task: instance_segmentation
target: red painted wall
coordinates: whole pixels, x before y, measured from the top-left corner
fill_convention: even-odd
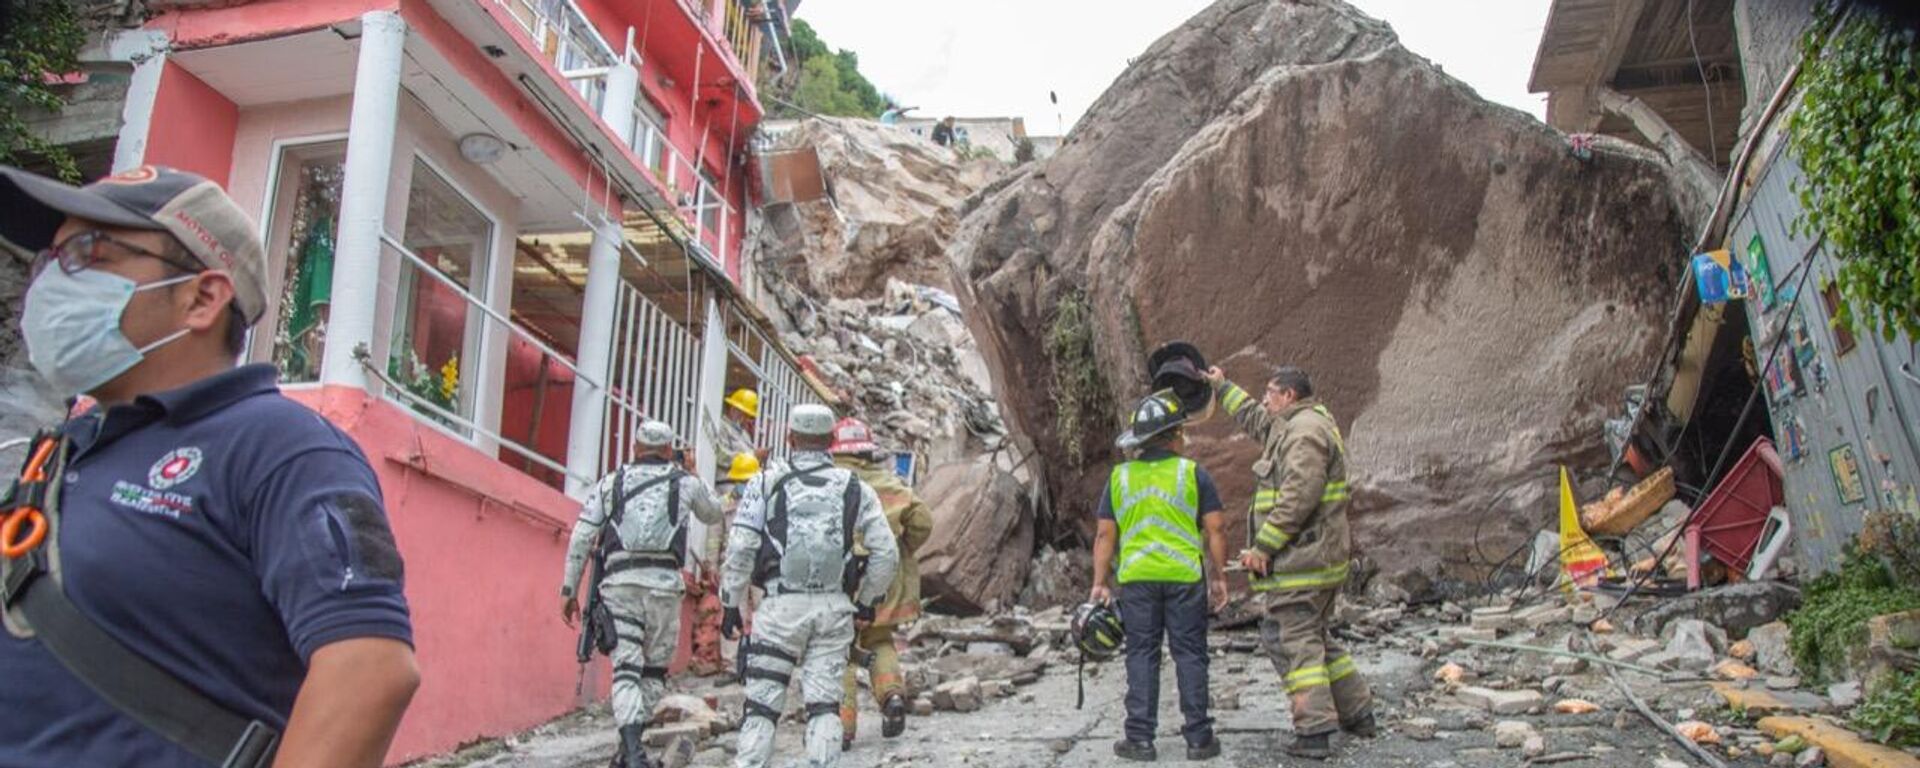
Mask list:
[[[396,537],[406,562],[407,587],[423,684],[405,718],[388,761],[393,763],[445,752],[479,738],[501,736],[530,728],[575,708],[578,670],[574,660],[575,633],[558,619],[558,589],[567,540],[578,506],[564,495],[502,465],[463,442],[422,423],[396,405],[354,389],[330,387],[287,392],[343,428],[360,445],[377,472]],[[608,686],[604,660],[595,663],[589,690],[603,698]]]
[[[398,8],[398,0],[253,0],[220,4],[216,7],[169,10],[147,21],[146,28],[165,31],[176,50],[218,46],[274,37],[327,26],[339,22],[359,19],[365,12]]]
[[[144,162],[150,165],[163,165],[193,172],[224,185],[229,182],[239,115],[237,106],[177,63],[168,60],[164,64],[149,125]]]
[[[400,406],[350,387],[287,390],[287,395],[319,412],[354,438],[376,471],[395,535],[406,564],[406,586],[423,684],[405,717],[388,758],[389,765],[452,751],[462,744],[526,730],[571,711],[578,705],[579,668],[575,662],[576,631],[560,622],[558,593],[567,541],[580,506],[560,492],[420,420]],[[604,656],[590,666],[586,690],[596,699],[605,699],[610,681]],[[683,605],[680,649],[671,668],[685,669],[691,646],[692,602]]]

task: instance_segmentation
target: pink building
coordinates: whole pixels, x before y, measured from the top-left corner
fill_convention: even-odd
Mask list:
[[[221,180],[262,224],[273,273],[283,285],[251,342],[250,358],[279,364],[286,390],[354,434],[376,467],[404,555],[425,682],[390,756],[396,763],[533,726],[577,706],[574,634],[557,619],[557,588],[566,541],[583,487],[627,456],[631,433],[643,417],[668,421],[711,479],[726,391],[749,386],[762,394],[761,446],[778,447],[787,408],[823,397],[743,297],[740,243],[755,202],[747,142],[764,116],[754,88],[759,67],[783,66],[776,41],[796,0],[154,0],[155,17],[106,46],[132,69],[113,168],[164,163]],[[605,669],[595,670],[592,690],[605,693]]]

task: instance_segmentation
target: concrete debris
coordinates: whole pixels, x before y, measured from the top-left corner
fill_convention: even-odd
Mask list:
[[[1815,746],[1801,751],[1794,757],[1793,765],[1797,768],[1816,768],[1826,765],[1827,759],[1823,748]]]
[[[1146,392],[1146,351],[1173,337],[1191,341],[1246,386],[1281,362],[1310,370],[1360,461],[1352,477],[1354,538],[1384,573],[1421,570],[1469,580],[1467,552],[1512,549],[1534,535],[1538,510],[1550,507],[1552,465],[1605,463],[1602,403],[1640,379],[1659,346],[1677,273],[1668,255],[1684,247],[1662,161],[1654,153],[1610,145],[1588,163],[1568,162],[1565,137],[1521,113],[1489,104],[1399,43],[1391,29],[1340,2],[1216,2],[1141,54],[1083,117],[1057,155],[1022,167],[975,198],[951,241],[955,285],[1017,432],[1036,441],[1062,516],[1086,520],[1108,469],[1117,405]],[[1105,380],[1074,393],[1085,414],[1061,412],[1049,331],[1080,333]],[[1206,467],[1247,467],[1259,448],[1217,419],[1189,430],[1189,455]],[[1248,472],[1215,475],[1228,504],[1244,504],[1252,492]],[[1089,326],[1058,324],[1061,306],[1092,306]],[[1231,515],[1228,540],[1244,541],[1245,516]]]
[[[1850,709],[1859,704],[1863,698],[1863,687],[1860,681],[1846,681],[1829,686],[1827,696],[1833,707],[1843,710]]]
[[[1402,722],[1400,726],[1400,732],[1415,741],[1429,741],[1437,737],[1438,723],[1435,719],[1427,717],[1415,717]]]
[[[1776,621],[1800,605],[1801,593],[1796,587],[1777,581],[1737,583],[1662,600],[1638,615],[1633,621],[1633,629],[1640,634],[1665,636],[1668,625],[1681,620],[1698,620],[1719,629],[1723,636],[1747,637],[1751,630]]]
[[[1433,680],[1449,685],[1458,685],[1471,680],[1477,679],[1477,675],[1457,663],[1448,662],[1435,671],[1433,675]]]
[[[1789,646],[1791,630],[1785,622],[1775,621],[1755,628],[1748,632],[1746,640],[1752,647],[1752,663],[1759,671],[1773,675],[1793,675],[1797,671]]]
[[[817,200],[770,206],[763,210],[764,225],[749,236],[748,255],[763,266],[787,272],[801,288],[816,296],[845,298],[872,295],[890,279],[946,286],[951,276],[941,255],[958,221],[962,202],[995,179],[999,169],[994,163],[962,163],[953,152],[901,130],[862,120],[818,118],[801,121],[776,138],[772,151],[811,149],[818,159],[822,177],[828,181],[827,196]]]
[[[1506,691],[1474,686],[1460,688],[1455,694],[1465,704],[1482,709],[1494,715],[1510,715],[1525,714],[1533,711],[1541,705],[1544,697],[1539,691],[1529,690]]]
[[[981,688],[978,678],[969,676],[940,684],[934,688],[932,696],[934,707],[939,710],[969,712],[979,709],[981,702]]]
[[[1522,752],[1525,757],[1531,759],[1546,754],[1546,743],[1543,735],[1535,733],[1526,737],[1522,743]]]
[[[1758,676],[1758,672],[1751,667],[1734,659],[1727,659],[1713,666],[1710,672],[1714,677],[1725,680],[1738,681],[1750,680]]]
[[[1727,653],[1733,659],[1744,662],[1753,661],[1756,653],[1755,646],[1751,640],[1744,639],[1732,643],[1729,647]]]
[[[1599,710],[1598,705],[1582,699],[1568,698],[1556,702],[1554,709],[1558,714],[1576,715],[1593,713]]]
[[[1700,721],[1690,720],[1677,723],[1673,726],[1681,735],[1697,744],[1721,744],[1721,737],[1712,725]]]
[[[1077,548],[1066,550],[1047,550],[1034,559],[1019,599],[1021,605],[1036,609],[1060,606],[1073,606],[1084,600],[1091,585],[1092,561],[1090,550]]]
[[[1536,738],[1537,734],[1532,725],[1526,722],[1509,720],[1496,723],[1494,727],[1496,746],[1504,749],[1521,747],[1530,738]]]
[[[792,321],[782,338],[791,351],[812,363],[826,385],[839,393],[851,411],[867,420],[883,447],[915,451],[924,466],[935,466],[983,455],[1000,446],[1006,431],[981,357],[963,321],[952,307],[953,296],[937,288],[890,281],[874,297],[815,300],[797,291],[771,291]]]

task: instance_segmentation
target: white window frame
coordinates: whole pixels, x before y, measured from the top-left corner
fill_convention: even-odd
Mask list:
[[[484,373],[491,369],[489,343],[492,331],[488,317],[474,303],[496,310],[495,301],[500,289],[491,274],[499,245],[502,229],[502,220],[426,152],[416,149],[410,155],[419,165],[409,164],[409,177],[405,187],[410,197],[400,205],[403,212],[407,209],[414,184],[412,173],[422,164],[486,219],[489,225],[483,264],[474,265],[474,278],[481,281],[480,292],[462,291],[470,303],[462,355],[468,358],[461,364],[462,396],[473,403],[473,410],[463,413],[458,402],[452,412],[482,428],[465,433],[415,409],[405,396],[385,393],[386,398],[399,404],[413,418],[471,446],[480,447],[487,436],[481,434],[491,416],[477,411],[491,385]],[[379,364],[386,365],[394,353],[395,332],[402,321],[403,299],[399,290],[399,281],[404,273],[396,273],[393,298],[383,334],[388,344],[387,357]],[[387,232],[386,236],[396,242],[405,243],[405,223],[403,219],[399,233]],[[419,268],[401,256],[395,254],[401,270]]]

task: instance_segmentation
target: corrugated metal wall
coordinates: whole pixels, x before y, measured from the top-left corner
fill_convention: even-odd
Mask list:
[[[1868,512],[1885,509],[1920,515],[1920,378],[1920,345],[1905,336],[1889,341],[1868,332],[1849,336],[1831,327],[1832,309],[1823,294],[1837,271],[1838,261],[1814,236],[1793,231],[1801,210],[1794,188],[1803,173],[1783,141],[1774,141],[1772,155],[1754,180],[1755,192],[1748,205],[1736,213],[1729,244],[1754,277],[1754,297],[1744,303],[1754,331],[1755,368],[1765,363],[1778,338],[1784,335],[1773,367],[1762,378],[1779,452],[1787,467],[1785,486],[1801,565],[1821,572],[1836,567],[1845,545],[1853,540]]]

